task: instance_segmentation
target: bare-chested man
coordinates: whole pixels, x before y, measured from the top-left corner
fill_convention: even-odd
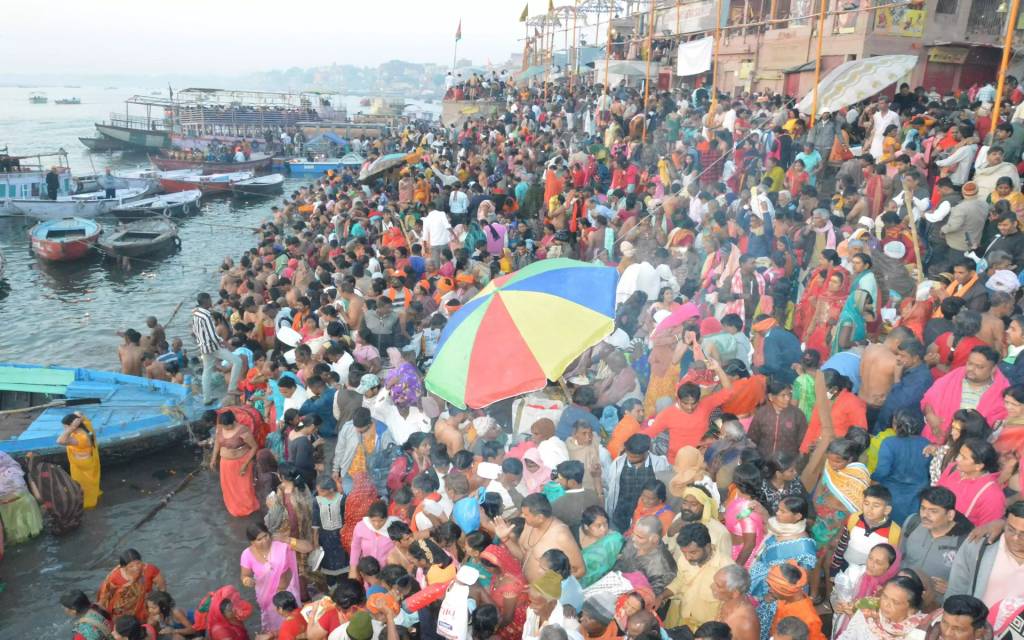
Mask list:
[[[457,452],[466,448],[464,434],[460,426],[464,423],[468,424],[469,416],[465,413],[457,413],[446,419],[439,418],[435,425],[434,433],[436,441],[441,444],[444,444],[450,457],[455,455]]]
[[[139,345],[146,350],[154,349],[162,343],[166,341],[166,333],[164,327],[160,325],[156,317],[150,316],[146,318],[146,324],[150,331],[150,335],[142,338]]]
[[[1014,297],[1007,293],[996,291],[989,291],[990,309],[982,315],[981,328],[977,337],[996,349],[1002,355],[1006,354],[1006,341],[1005,334],[1007,326],[1005,320],[1013,313],[1014,305]]]
[[[756,610],[750,603],[748,594],[750,583],[749,573],[741,566],[733,564],[719,569],[714,575],[711,587],[713,596],[722,603],[717,621],[727,624],[732,632],[733,640],[758,640],[760,631],[760,625]]]
[[[899,344],[906,339],[914,337],[913,333],[905,327],[899,327],[890,332],[884,341],[878,344],[871,344],[866,347],[861,357],[860,370],[861,384],[858,396],[867,404],[868,423],[871,424],[884,403],[886,397],[897,380],[898,366],[896,355]]]
[[[365,304],[362,297],[355,293],[355,286],[352,281],[346,280],[339,285],[338,292],[338,297],[341,303],[344,317],[348,327],[360,327],[365,313]]]
[[[544,494],[536,493],[524,498],[521,510],[526,526],[518,540],[514,539],[512,526],[500,518],[496,519],[496,533],[516,558],[523,562],[523,573],[528,583],[537,579],[546,571],[540,559],[545,552],[551,549],[559,549],[567,555],[573,575],[578,578],[583,576],[586,571],[578,544],[567,526],[553,516],[550,502]]]
[[[156,359],[152,352],[147,351],[142,353],[141,360],[145,378],[170,382],[171,376],[163,363]]]
[[[143,376],[142,356],[143,351],[140,345],[141,334],[133,329],[128,329],[123,333],[124,343],[118,347],[118,352],[119,360],[121,364],[121,372],[128,375]]]

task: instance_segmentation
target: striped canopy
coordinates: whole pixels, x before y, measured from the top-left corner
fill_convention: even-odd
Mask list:
[[[540,260],[512,274],[496,278],[453,315],[443,332],[437,354],[425,378],[427,390],[461,408],[481,408],[497,401],[544,388],[549,380],[557,380],[573,360],[614,330],[615,294],[618,275],[614,269],[563,258]]]

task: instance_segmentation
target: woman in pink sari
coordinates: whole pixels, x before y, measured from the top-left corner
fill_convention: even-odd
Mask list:
[[[246,533],[250,544],[242,553],[240,558],[241,574],[241,581],[244,586],[255,589],[257,602],[261,611],[261,625],[264,632],[277,631],[283,621],[272,602],[273,597],[277,592],[286,590],[292,593],[297,601],[301,601],[296,558],[296,551],[307,553],[313,549],[308,541],[292,538],[274,539],[263,524],[256,523],[248,526]]]
[[[732,556],[737,565],[748,566],[753,558],[755,550],[760,547],[764,537],[765,520],[763,507],[759,505],[754,497],[759,493],[763,479],[761,471],[752,463],[744,463],[735,468],[733,480],[732,495],[726,505],[724,517],[726,527],[732,536]]]
[[[551,469],[545,465],[540,455],[539,451],[536,447],[530,449],[523,454],[522,459],[524,467],[523,474],[523,479],[528,493],[533,493],[540,492],[543,488],[545,484],[551,480]]]

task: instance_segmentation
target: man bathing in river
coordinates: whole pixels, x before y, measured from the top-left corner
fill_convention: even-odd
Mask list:
[[[129,375],[142,376],[143,372],[142,359],[142,355],[143,351],[140,345],[141,335],[135,329],[128,329],[122,333],[124,340],[123,344],[119,346],[118,351],[119,360],[121,364],[121,373]]]

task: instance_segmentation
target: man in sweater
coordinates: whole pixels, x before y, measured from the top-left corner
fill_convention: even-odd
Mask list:
[[[555,517],[565,523],[575,535],[579,527],[583,511],[590,506],[602,506],[602,500],[593,489],[583,487],[585,472],[583,463],[577,460],[566,460],[556,466],[554,471],[555,481],[565,489],[565,494],[552,504],[552,510]]]
[[[921,505],[918,513],[909,517],[903,525],[900,547],[903,557],[902,566],[913,569],[921,575],[930,577],[933,589],[941,602],[947,591],[947,584],[958,551],[973,527],[966,517],[956,511],[956,496],[948,489],[938,486],[925,488],[921,493]],[[950,591],[950,593],[962,593],[962,591]]]
[[[984,538],[963,543],[957,554],[949,578],[948,593],[953,594],[968,594],[980,599],[991,609],[1002,600],[1012,598],[1024,598],[1024,580],[1020,580],[1024,572],[1024,502],[1015,502],[1008,508],[1003,533],[997,541],[990,543]]]
[[[972,250],[979,244],[984,227],[988,208],[985,197],[980,196],[977,184],[973,182],[968,182],[963,185],[962,192],[962,200],[951,207],[948,218],[941,231],[949,251],[944,262],[945,266],[953,264],[958,260],[963,258],[963,254]]]

